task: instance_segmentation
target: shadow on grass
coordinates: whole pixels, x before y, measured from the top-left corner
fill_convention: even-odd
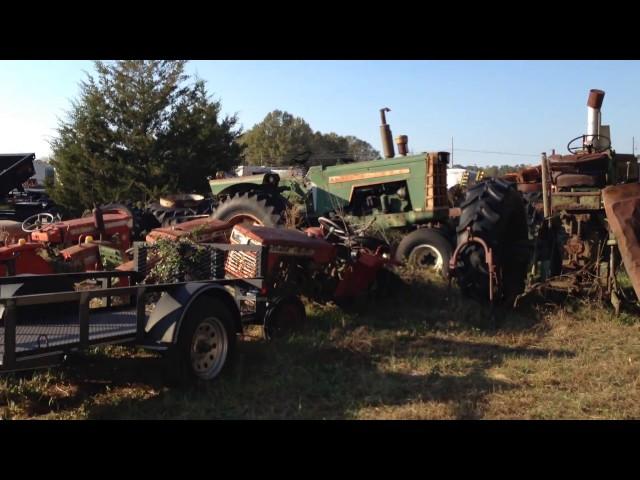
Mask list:
[[[117,358],[101,353],[79,357],[61,369],[64,395],[44,393],[29,395],[33,415],[83,408],[83,416],[98,419],[125,418],[163,419],[211,418],[257,419],[341,419],[358,417],[363,410],[408,406],[419,409],[409,416],[424,418],[482,418],[487,394],[519,388],[518,384],[488,372],[509,358],[518,357],[537,359],[573,356],[569,351],[505,346],[489,335],[482,341],[441,338],[440,333],[482,328],[489,309],[461,298],[455,288],[449,289],[441,279],[414,281],[410,279],[357,306],[359,313],[345,315],[333,308],[311,307],[310,327],[288,339],[271,342],[257,341],[239,342],[236,358],[224,374],[211,384],[185,389],[168,386],[167,365],[164,359],[139,355]],[[501,331],[527,329],[538,322],[537,314],[528,315],[517,312],[508,315]],[[400,408],[390,417],[400,418],[404,411]]]
[[[255,419],[343,419],[356,417],[361,409],[422,405],[422,410],[416,416],[423,418],[439,418],[444,407],[448,412],[447,417],[465,419],[482,418],[486,395],[519,387],[511,380],[492,377],[487,371],[511,357],[547,358],[555,356],[572,356],[570,351],[506,347],[495,344],[442,339],[431,336],[417,338],[408,336],[374,339],[370,342],[344,341],[354,333],[345,332],[345,337],[331,342],[327,336],[317,332],[312,333],[277,342],[241,342],[234,362],[224,375],[211,384],[187,389],[165,388],[159,360],[101,358],[84,372],[76,370],[75,375],[96,381],[110,381],[113,393],[122,388],[158,389],[159,393],[148,399],[114,395],[86,406],[87,417],[98,419],[125,418],[166,419],[208,418]],[[430,364],[419,373],[406,368],[401,372],[381,368],[381,363],[387,364],[390,356],[398,364],[424,359]],[[443,372],[439,361],[452,360],[460,365],[455,372]]]
[[[447,329],[468,330],[498,331],[502,333],[524,331],[534,328],[537,333],[542,333],[549,328],[542,320],[545,314],[554,307],[537,302],[525,302],[517,309],[504,305],[492,309],[488,302],[484,303],[463,297],[455,285],[450,286],[443,278],[437,275],[402,269],[399,276],[377,295],[362,299],[354,310],[374,324],[379,323],[388,323],[390,319],[410,325],[446,326]]]

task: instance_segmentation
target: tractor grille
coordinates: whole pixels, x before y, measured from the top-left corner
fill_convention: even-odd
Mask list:
[[[258,265],[258,253],[253,251],[245,251],[231,250],[227,256],[225,267],[226,272],[238,278],[255,278],[259,276]]]

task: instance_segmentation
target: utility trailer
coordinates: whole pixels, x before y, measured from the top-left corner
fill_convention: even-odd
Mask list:
[[[9,277],[0,278],[0,309],[2,313],[0,324],[0,373],[52,366],[62,362],[66,355],[86,349],[90,346],[110,344],[128,344],[166,353],[179,369],[182,377],[188,376],[193,379],[210,380],[218,376],[233,353],[237,334],[248,324],[264,324],[286,305],[278,299],[270,298],[261,275],[268,255],[268,247],[251,245],[205,244],[211,261],[202,267],[210,272],[205,280],[190,281],[184,278],[174,283],[148,284],[142,283],[147,271],[147,244],[137,242],[134,248],[134,268],[130,271],[104,271]],[[258,260],[254,278],[232,278],[225,274],[224,262],[230,250],[246,253]],[[92,283],[92,288],[76,291],[77,286]],[[98,306],[95,299],[101,299]]]

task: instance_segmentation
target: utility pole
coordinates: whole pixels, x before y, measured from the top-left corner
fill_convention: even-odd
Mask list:
[[[454,146],[453,137],[452,135],[451,142],[451,165],[453,168],[454,160]]]

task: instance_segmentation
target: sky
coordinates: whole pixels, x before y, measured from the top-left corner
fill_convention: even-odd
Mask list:
[[[394,136],[409,135],[409,149],[414,152],[450,150],[453,137],[454,163],[481,166],[501,164],[537,163],[541,152],[553,149],[565,154],[568,141],[586,131],[586,100],[591,87],[606,91],[602,112],[602,123],[611,125],[612,144],[619,153],[631,153],[633,136],[640,144],[640,131],[637,114],[640,110],[640,61],[267,61],[198,61],[187,63],[187,72],[206,81],[208,92],[221,101],[223,113],[237,114],[244,129],[249,129],[269,112],[278,109],[303,117],[314,130],[355,136],[366,140],[381,152],[379,108],[390,107],[387,117]],[[49,141],[56,134],[55,127],[79,92],[79,82],[94,71],[92,61],[0,61],[0,153],[35,152],[38,158],[50,155]]]

